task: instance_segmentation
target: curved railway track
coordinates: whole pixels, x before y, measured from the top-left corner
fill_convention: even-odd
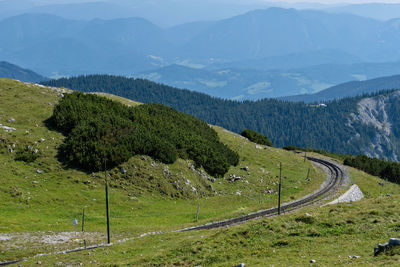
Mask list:
[[[323,159],[312,157],[307,157],[307,159],[311,161],[326,167],[329,171],[329,178],[325,186],[313,193],[299,200],[288,203],[281,205],[281,213],[288,212],[301,208],[305,206],[311,205],[326,198],[332,194],[338,186],[342,184],[344,176],[344,172],[340,167],[335,164]],[[208,224],[191,227],[178,230],[179,231],[188,231],[210,229],[223,227],[243,223],[256,218],[274,216],[278,214],[278,207],[273,208],[259,211],[254,213],[221,221],[209,223]]]
[[[281,213],[293,211],[302,207],[314,204],[314,203],[322,200],[334,193],[336,188],[342,184],[344,176],[343,170],[338,166],[328,161],[319,158],[307,157],[307,159],[328,168],[329,172],[329,178],[323,187],[311,194],[299,200],[281,205]],[[277,207],[260,211],[250,214],[225,220],[187,228],[176,230],[171,232],[178,232],[200,230],[211,229],[234,225],[246,222],[250,220],[262,217],[268,217],[277,215],[278,212]],[[47,255],[64,253],[70,253],[90,249],[110,246],[106,244],[101,244],[85,248],[83,247],[71,250],[51,253]],[[23,259],[11,261],[0,262],[0,266],[4,266],[17,263],[23,261]],[[139,238],[146,235],[161,234],[164,232],[154,232],[141,235]],[[117,244],[132,239],[128,238],[128,239],[118,241]]]

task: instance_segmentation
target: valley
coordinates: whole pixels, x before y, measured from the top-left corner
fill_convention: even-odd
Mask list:
[[[0,0],[0,266],[97,266],[191,266],[195,267],[222,266],[242,267],[259,266],[398,266],[400,262],[400,27],[399,4],[389,0],[371,3],[366,0],[291,1],[235,0]]]

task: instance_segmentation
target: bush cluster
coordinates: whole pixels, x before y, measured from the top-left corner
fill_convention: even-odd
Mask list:
[[[361,170],[372,175],[377,176],[381,178],[386,179],[392,182],[400,184],[400,163],[374,158],[370,158],[364,155],[359,155],[357,156],[349,156],[344,160],[344,164]]]
[[[18,150],[16,153],[15,160],[19,161],[23,161],[27,163],[33,162],[40,156],[39,153],[35,153],[34,151],[27,148],[23,150]]]
[[[246,129],[242,131],[241,135],[247,138],[251,141],[258,144],[263,145],[272,146],[272,144],[270,140],[265,136],[253,130],[247,129]]]
[[[50,121],[56,128],[68,135],[61,149],[61,154],[70,162],[82,168],[94,171],[102,170],[104,166],[104,159],[107,159],[107,166],[112,167],[120,164],[136,154],[148,155],[164,163],[174,163],[178,157],[185,159],[192,159],[198,167],[202,166],[210,174],[216,176],[223,176],[228,170],[231,165],[237,165],[239,161],[239,156],[220,141],[216,132],[203,121],[165,106],[157,104],[146,104],[135,107],[128,107],[114,101],[95,95],[75,92],[65,96],[55,108]]]

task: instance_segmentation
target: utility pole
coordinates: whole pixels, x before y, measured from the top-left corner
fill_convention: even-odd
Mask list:
[[[105,185],[106,203],[106,207],[107,225],[107,241],[109,245],[110,243],[110,229],[109,212],[109,205],[108,188],[108,183],[106,167],[106,157],[104,157],[104,161],[105,179]]]
[[[85,213],[85,208],[83,208],[82,221],[82,232],[84,232],[84,227]]]
[[[278,197],[278,215],[280,215],[281,211],[281,186],[282,182],[281,184],[282,168],[282,164],[280,161],[280,171],[279,182]]]
[[[196,223],[198,221],[200,209],[200,203],[198,203],[197,212],[196,219]]]

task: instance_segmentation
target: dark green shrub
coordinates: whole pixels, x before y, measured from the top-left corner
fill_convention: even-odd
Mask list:
[[[283,149],[288,151],[292,151],[296,150],[296,147],[292,145],[287,146],[283,147]]]
[[[174,163],[178,157],[193,160],[197,166],[202,166],[210,175],[222,176],[226,173],[231,165],[237,165],[239,161],[239,155],[220,142],[216,132],[204,122],[189,115],[178,112],[171,108],[156,104],[146,104],[131,108],[96,95],[87,95],[80,93],[75,93],[65,96],[55,108],[51,121],[57,129],[68,135],[61,149],[61,154],[68,161],[82,168],[95,171],[104,169],[104,159],[107,158],[107,166],[112,167],[120,164],[136,154],[141,154],[150,156],[165,163]]]
[[[41,155],[39,153],[35,153],[34,151],[27,148],[23,150],[18,150],[16,153],[15,160],[19,161],[23,161],[28,163],[33,162]]]
[[[270,140],[265,136],[255,131],[248,129],[244,129],[246,130],[242,131],[241,135],[247,138],[251,141],[255,143],[263,145],[272,146],[272,144]]]
[[[356,156],[349,156],[344,159],[344,164],[361,170],[375,176],[379,176],[381,178],[386,179],[392,182],[396,183],[400,183],[400,163],[374,158],[370,158],[364,155],[360,155]]]

